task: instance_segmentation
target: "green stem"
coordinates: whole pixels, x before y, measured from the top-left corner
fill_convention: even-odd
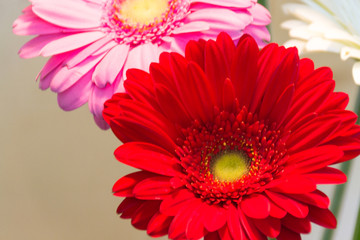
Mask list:
[[[358,211],[357,222],[355,228],[354,237],[353,235],[353,240],[357,240],[360,239],[360,207]]]

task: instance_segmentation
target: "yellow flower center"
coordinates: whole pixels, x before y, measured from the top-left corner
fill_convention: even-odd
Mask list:
[[[118,7],[118,12],[121,16],[127,20],[129,24],[140,24],[147,25],[157,20],[155,19],[161,19],[163,13],[165,13],[168,9],[168,1],[166,0],[114,0],[118,3],[119,9]]]
[[[243,176],[249,172],[249,164],[248,157],[244,153],[240,152],[226,152],[215,158],[213,163],[211,167],[212,173],[215,179],[222,182],[232,182],[238,180]]]

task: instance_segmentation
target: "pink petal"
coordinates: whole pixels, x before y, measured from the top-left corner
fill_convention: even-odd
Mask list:
[[[54,25],[50,24],[36,16],[32,11],[28,11],[13,22],[13,30],[14,34],[21,35],[36,35],[49,34],[62,32],[64,29]]]
[[[44,20],[56,25],[67,28],[79,29],[99,27],[101,22],[102,9],[93,7],[83,1],[69,1],[65,0],[61,1],[53,0],[48,1],[35,1],[33,4],[33,9],[34,13]]]
[[[205,9],[200,9],[189,14],[184,20],[185,24],[187,22],[199,21],[208,23],[211,29],[216,32],[216,36],[221,30],[226,32],[231,31],[239,31],[243,29],[251,23],[252,19],[251,15],[243,13],[244,14],[238,14],[233,11],[229,9],[219,8],[203,8]],[[205,34],[208,31],[204,31]]]
[[[91,43],[99,40],[105,36],[106,36],[106,34],[102,32],[98,31],[93,31],[95,32],[86,32],[74,34],[67,34],[59,35],[64,37],[60,38],[54,40],[50,42],[45,46],[43,48],[40,53],[41,53],[41,55],[46,57],[49,56],[69,51],[77,49]]]
[[[87,58],[87,59],[76,66],[76,67],[69,69],[65,66],[61,68],[59,72],[55,75],[51,82],[50,86],[52,91],[57,92],[62,92],[69,88],[83,76],[87,73],[91,71],[93,68],[103,56],[99,55],[100,56],[91,56]]]
[[[172,34],[180,34],[185,33],[198,32],[210,29],[209,24],[203,21],[193,21],[186,23],[179,27],[174,29],[172,32]]]
[[[105,37],[103,38],[98,40],[83,48],[82,50],[78,51],[76,55],[68,59],[67,63],[66,64],[68,68],[72,68],[83,61],[88,57],[91,55],[99,55],[94,53],[100,49],[104,50],[104,52],[106,52],[118,44],[111,38],[109,37]]]
[[[41,35],[36,37],[32,39],[22,46],[19,52],[20,57],[25,58],[30,58],[39,56],[41,54],[41,50],[49,43],[58,39],[62,38],[65,34],[53,34],[49,35]]]
[[[197,3],[210,4],[225,7],[244,8],[248,8],[252,6],[253,4],[253,2],[249,0],[242,1],[236,0],[225,0],[227,1],[221,0],[190,0],[190,3],[193,4]]]
[[[126,79],[126,71],[130,68],[135,68],[149,72],[149,66],[151,62],[158,62],[160,52],[158,51],[158,47],[155,45],[151,43],[145,43],[147,44],[142,44],[133,48],[129,49],[128,57],[124,65],[123,78],[124,79]]]
[[[94,87],[89,99],[88,104],[91,113],[92,113],[97,117],[102,118],[102,112],[104,108],[104,104],[106,100],[110,99],[113,94],[114,94],[114,89],[113,91],[114,86],[110,85],[108,85],[104,88],[99,88],[95,86]]]
[[[59,106],[64,110],[66,111],[70,111],[75,109],[81,106],[87,102],[92,89],[92,85],[91,78],[92,72],[88,72],[90,73],[85,74],[82,78],[69,88],[68,89],[64,91],[59,93],[57,97]]]
[[[270,24],[271,22],[271,17],[270,13],[265,7],[260,4],[255,4],[254,6],[248,9],[248,10],[251,14],[253,17],[253,21],[251,24],[260,26],[264,26]]]
[[[96,85],[100,88],[104,88],[107,84],[113,84],[114,81],[119,73],[122,69],[125,61],[126,60],[129,49],[129,45],[125,44],[121,44],[123,45],[118,45],[111,49],[99,63],[96,67],[93,76],[93,80]]]

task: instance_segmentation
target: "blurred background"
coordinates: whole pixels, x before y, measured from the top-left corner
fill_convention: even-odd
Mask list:
[[[115,212],[121,199],[112,196],[111,189],[114,181],[133,170],[118,163],[113,156],[113,152],[121,143],[108,131],[98,130],[86,106],[76,111],[70,112],[63,112],[57,105],[56,95],[50,91],[41,91],[35,81],[35,77],[47,59],[41,58],[25,60],[18,57],[17,50],[31,38],[12,35],[12,22],[21,14],[21,10],[30,4],[27,0],[0,0],[0,32],[1,36],[0,53],[0,107],[1,111],[0,122],[0,239],[9,240],[26,239],[30,240],[97,239],[150,239],[144,231],[135,230],[128,220],[120,220]],[[337,54],[317,53],[304,55],[314,60],[316,67],[329,66],[333,69],[338,91],[349,93],[351,101],[348,109],[354,109],[358,88],[353,82],[351,72],[353,61],[342,62]],[[333,239],[348,240],[346,233],[353,230],[359,202],[359,178],[353,170],[349,178],[350,182],[345,189],[345,200],[338,215],[338,227],[333,235]],[[281,44],[288,39],[288,32],[280,28],[280,23],[288,17],[283,14],[281,4],[296,1],[270,0],[269,5],[273,21],[271,27],[273,41]],[[322,239],[323,229],[314,226],[313,232],[303,239]],[[333,188],[325,188],[326,193],[333,196]],[[351,167],[360,171],[358,161]]]

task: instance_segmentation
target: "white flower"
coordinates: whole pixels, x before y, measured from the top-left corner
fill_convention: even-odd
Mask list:
[[[306,4],[299,4],[291,3],[282,5],[285,13],[295,16],[298,20],[289,20],[282,23],[282,27],[289,30],[289,34],[292,39],[286,42],[284,46],[295,46],[299,49],[299,53],[317,51],[323,51],[340,53],[342,61],[351,58],[356,60],[352,71],[355,83],[360,85],[360,0],[301,0]]]

